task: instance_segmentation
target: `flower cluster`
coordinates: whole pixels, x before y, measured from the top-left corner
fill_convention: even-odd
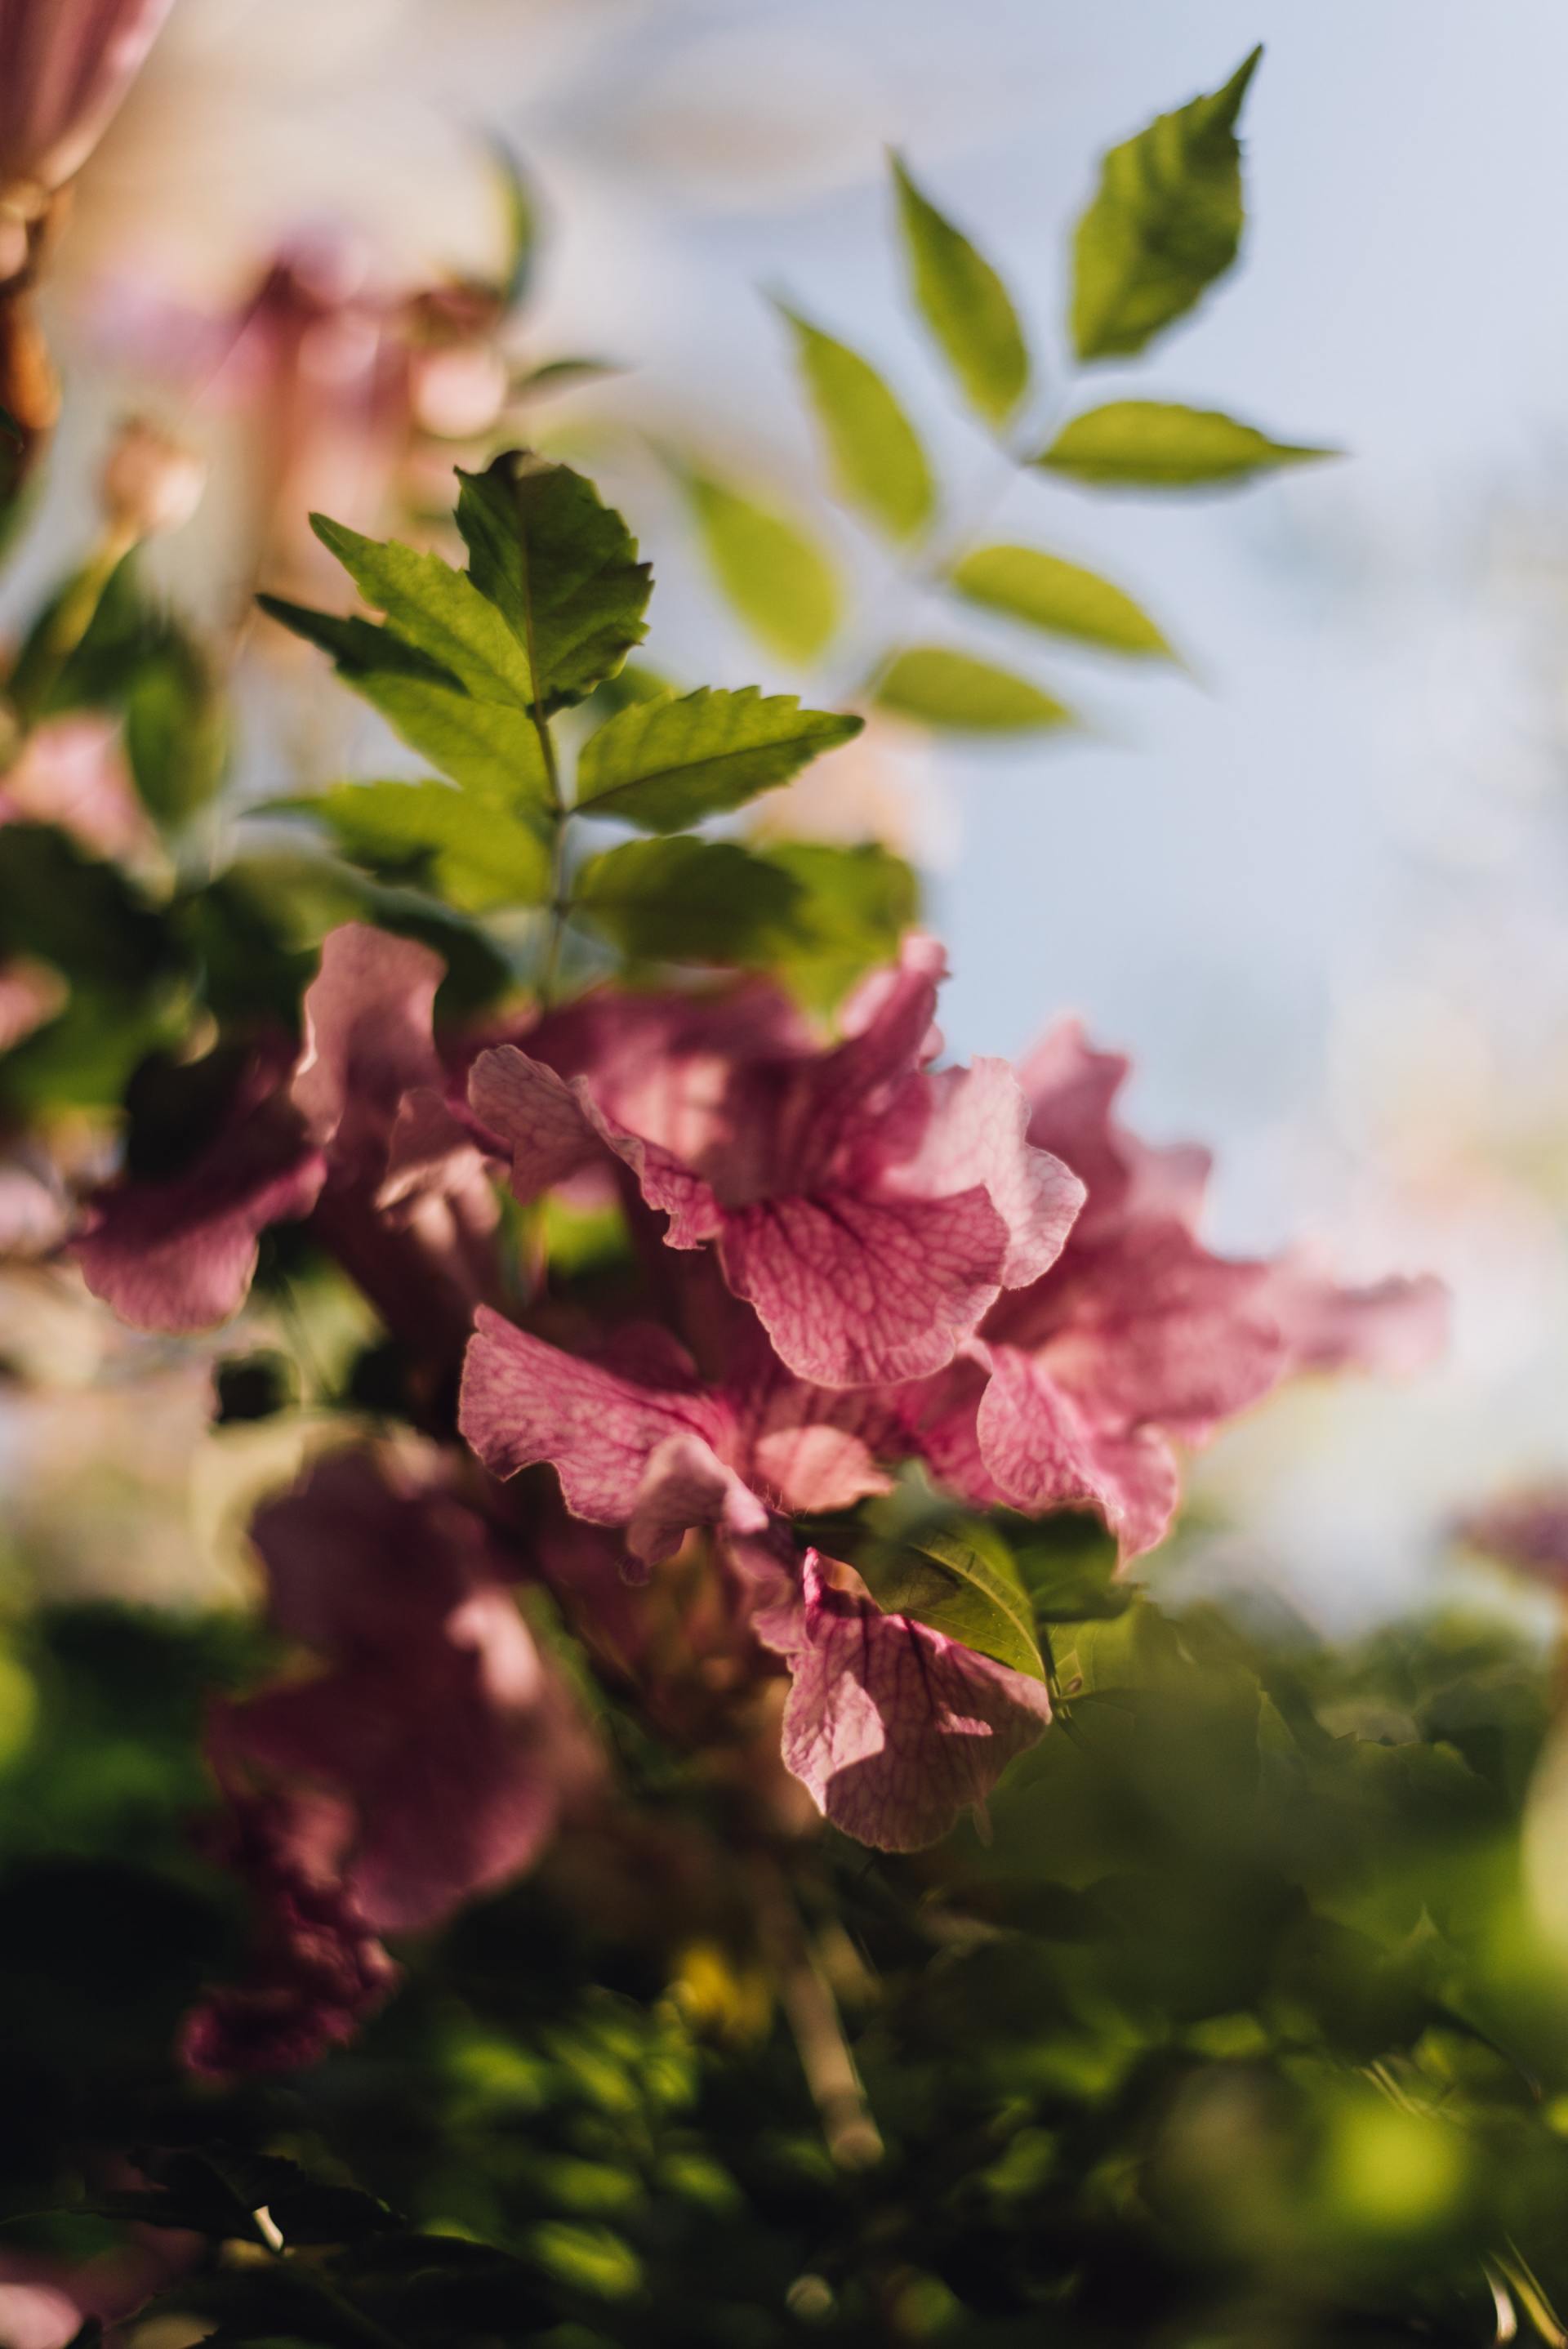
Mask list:
[[[830,1042],[769,981],[660,995],[602,989],[497,1040],[433,1038],[438,958],[418,944],[353,925],[329,936],[304,1004],[302,1046],[259,1042],[232,1078],[217,1124],[194,1159],[157,1180],[124,1179],[96,1197],[75,1247],[89,1285],[129,1319],[160,1330],[211,1325],[242,1305],[268,1224],[298,1217],[437,1371],[466,1343],[456,1433],[417,1468],[376,1452],[330,1455],[255,1521],[276,1626],[325,1663],[215,1718],[210,1752],[235,1807],[235,1857],[262,1888],[269,1926],[256,1981],[197,2018],[189,2049],[208,2068],[291,2059],[346,2032],[391,1978],[379,1934],[427,1924],[529,1864],[562,1818],[604,1792],[593,1736],[527,1631],[508,1585],[545,1583],[607,1678],[688,1747],[770,1733],[820,1813],[865,1843],[905,1850],[937,1838],[1050,1721],[1047,1683],[875,1599],[853,1566],[814,1547],[803,1520],[840,1519],[916,1463],[939,1490],[976,1510],[1097,1512],[1130,1559],[1161,1541],[1178,1501],[1179,1454],[1296,1369],[1418,1354],[1437,1334],[1441,1299],[1429,1281],[1338,1290],[1298,1261],[1229,1262],[1198,1237],[1206,1158],[1139,1143],[1115,1115],[1127,1065],[1060,1026],[1017,1072],[1000,1061],[938,1066],[940,949],[918,936],[850,999]],[[637,1271],[602,1313],[508,1265],[496,1197],[502,1182],[529,1218],[552,1192],[618,1203]],[[677,1557],[709,1591],[672,1649],[660,1587]]]

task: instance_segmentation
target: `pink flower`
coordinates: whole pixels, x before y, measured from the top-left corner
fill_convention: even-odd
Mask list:
[[[215,1713],[209,1747],[225,1784],[253,1778],[327,1795],[343,1807],[333,1878],[369,1933],[433,1926],[472,1895],[499,1887],[531,1866],[564,1816],[591,1796],[600,1772],[598,1753],[567,1693],[541,1654],[508,1588],[508,1564],[481,1521],[430,1473],[366,1452],[341,1452],[318,1460],[294,1491],[262,1509],[251,1530],[266,1568],[273,1624],[324,1660],[317,1677],[288,1681]]]
[[[0,0],[0,203],[14,206],[25,216],[74,176],[91,153],[139,70],[171,5],[171,0]]]
[[[1026,1143],[1026,1105],[1011,1071],[995,1060],[965,1070],[928,1071],[941,953],[929,940],[911,940],[899,967],[869,981],[844,1013],[845,1041],[826,1050],[781,1036],[760,1051],[710,1045],[628,1078],[612,1063],[566,1080],[539,1059],[505,1045],[479,1056],[469,1094],[476,1115],[511,1157],[513,1186],[526,1199],[609,1150],[628,1167],[645,1203],[667,1217],[666,1243],[683,1250],[712,1241],[729,1289],[754,1307],[781,1360],[799,1378],[829,1387],[872,1386],[927,1375],[949,1363],[1003,1292],[1036,1280],[1057,1257],[1083,1195],[1081,1185],[1052,1155]]]
[[[624,1330],[591,1357],[568,1354],[482,1308],[464,1365],[459,1428],[488,1468],[504,1477],[542,1460],[555,1465],[568,1509],[592,1523],[626,1526],[630,1553],[645,1567],[675,1553],[692,1526],[710,1525],[737,1538],[763,1533],[771,1510],[817,1512],[843,1508],[888,1486],[872,1448],[894,1422],[869,1392],[816,1388],[798,1380],[775,1358],[754,1320],[710,1305],[707,1336],[726,1355],[722,1384],[706,1384],[678,1341],[658,1328]]]
[[[931,1843],[946,1832],[963,1809],[985,1800],[1011,1759],[1037,1742],[1051,1717],[1046,1686],[910,1619],[881,1611],[852,1568],[810,1550],[803,1560],[801,1593],[758,1614],[755,1628],[762,1640],[785,1658],[793,1679],[783,1723],[783,1759],[831,1821],[854,1838],[883,1849],[908,1850]]]
[[[98,1195],[75,1250],[88,1287],[135,1326],[175,1332],[206,1328],[231,1317],[243,1303],[255,1270],[260,1234],[273,1223],[314,1215],[321,1237],[396,1328],[410,1317],[433,1339],[461,1333],[481,1285],[495,1209],[480,1152],[443,1100],[444,1075],[431,1035],[432,1006],[444,965],[428,948],[367,926],[345,925],[324,942],[319,975],[304,996],[303,1050],[256,1049],[248,1059],[218,1132],[185,1169],[160,1180],[123,1179]]]
[[[249,1971],[242,1983],[211,1988],[183,2023],[178,2050],[188,2069],[211,2079],[305,2068],[351,2039],[396,1988],[399,1971],[340,1878],[338,1860],[349,1826],[345,1806],[326,1796],[274,1793],[257,1796],[231,1790],[227,1811],[210,1841],[210,1857],[244,1880],[256,1922]]]
[[[1208,1160],[1196,1150],[1150,1150],[1119,1127],[1112,1104],[1128,1071],[1125,1060],[1090,1050],[1074,1022],[1051,1033],[1021,1072],[1030,1103],[1029,1140],[1071,1164],[1088,1184],[1088,1201],[1058,1262],[1040,1278],[998,1300],[965,1360],[906,1402],[906,1429],[940,1475],[975,1499],[1035,1512],[1085,1504],[1100,1511],[1129,1557],[1152,1547],[1166,1533],[1179,1494],[1176,1443],[1196,1444],[1296,1369],[1419,1360],[1441,1334],[1441,1289],[1432,1281],[1389,1282],[1365,1292],[1336,1288],[1296,1257],[1271,1263],[1223,1260],[1195,1237]]]

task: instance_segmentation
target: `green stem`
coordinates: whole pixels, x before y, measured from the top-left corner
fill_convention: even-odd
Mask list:
[[[572,810],[562,792],[558,759],[551,722],[544,710],[545,687],[540,670],[532,605],[531,568],[526,536],[520,512],[518,520],[521,556],[521,585],[525,649],[533,696],[531,713],[539,743],[546,779],[551,827],[550,924],[537,988],[542,1009],[550,1008],[557,983],[570,901],[566,886],[566,831]]]

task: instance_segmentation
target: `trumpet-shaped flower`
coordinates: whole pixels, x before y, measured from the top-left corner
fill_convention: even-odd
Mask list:
[[[646,1206],[665,1215],[668,1245],[684,1250],[713,1242],[727,1287],[754,1308],[780,1359],[798,1378],[828,1387],[869,1387],[920,1377],[949,1364],[1002,1293],[1037,1280],[1057,1258],[1082,1199],[1082,1187],[1055,1156],[1026,1141],[1026,1104],[1010,1069],[993,1060],[963,1070],[929,1071],[941,950],[915,938],[897,968],[870,980],[845,1012],[846,1038],[834,1048],[719,1049],[669,1058],[658,1073],[627,1078],[613,1063],[565,1079],[538,1058],[504,1045],[480,1055],[469,1081],[473,1112],[510,1155],[518,1195],[529,1197],[608,1150],[625,1164]]]

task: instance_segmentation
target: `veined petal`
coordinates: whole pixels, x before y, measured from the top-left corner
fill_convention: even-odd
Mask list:
[[[725,1440],[727,1414],[696,1385],[645,1384],[593,1361],[569,1355],[516,1328],[490,1309],[480,1308],[465,1364],[459,1415],[461,1432],[487,1467],[501,1477],[544,1460],[555,1466],[569,1509],[593,1523],[628,1525],[643,1505],[651,1529],[657,1506],[644,1490],[651,1456],[672,1436],[698,1438],[708,1454]]]
[[[1140,1427],[1126,1431],[1098,1424],[1073,1394],[1056,1381],[1045,1360],[1008,1346],[994,1347],[992,1376],[977,1406],[976,1431],[981,1456],[1006,1499],[1026,1513],[1083,1505],[1095,1506],[1118,1539],[1123,1560],[1141,1555],[1164,1538],[1178,1499],[1178,1469],[1169,1444],[1156,1428]]]
[[[882,1385],[923,1376],[944,1367],[997,1297],[1009,1247],[1008,1227],[979,1186],[940,1200],[868,1197],[847,1190],[765,1200],[726,1213],[719,1242],[721,1263],[730,1288],[754,1306],[782,1361],[800,1378],[830,1388]]]
[[[1046,1687],[905,1617],[882,1613],[852,1570],[811,1550],[803,1561],[801,1598],[759,1614],[755,1627],[766,1644],[786,1658],[793,1682],[783,1722],[783,1759],[831,1821],[858,1840],[890,1850],[915,1849],[942,1837],[965,1808],[984,1799],[1015,1755],[1037,1742],[1051,1716]]]

